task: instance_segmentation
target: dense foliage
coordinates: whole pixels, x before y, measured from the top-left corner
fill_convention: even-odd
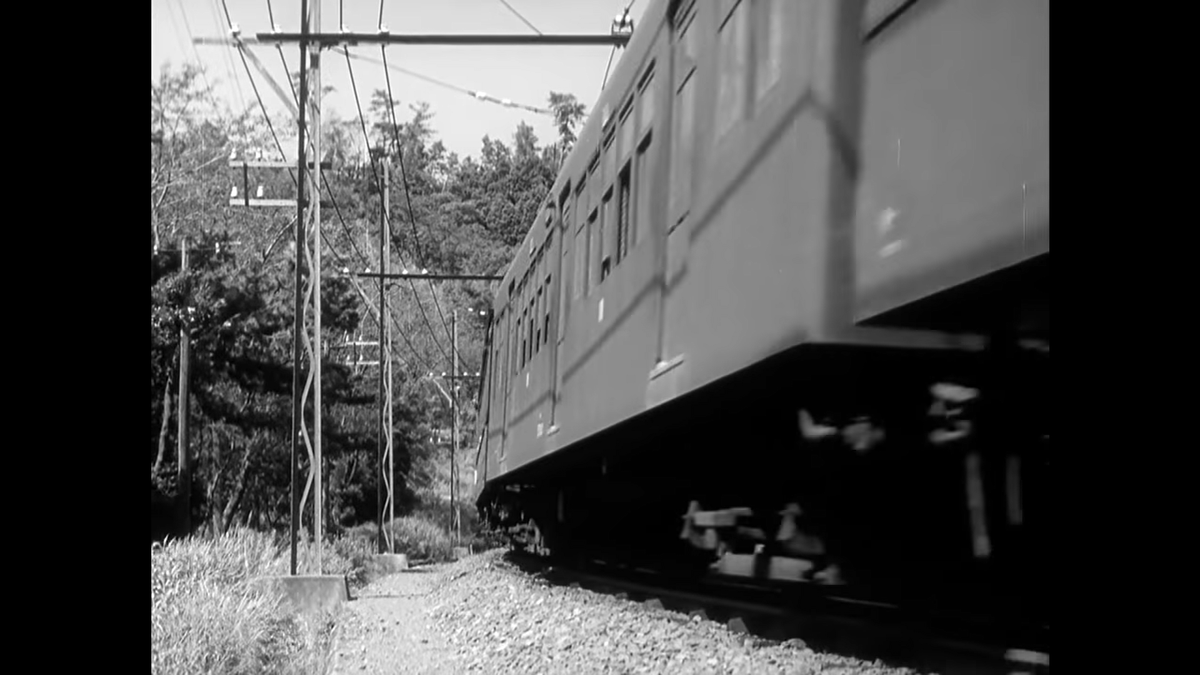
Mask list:
[[[229,206],[231,186],[243,190],[241,171],[230,168],[230,156],[279,159],[279,146],[295,149],[294,125],[285,119],[271,121],[280,145],[260,114],[233,114],[206,96],[199,71],[187,66],[181,71],[166,69],[152,86],[152,129],[163,141],[152,146],[152,333],[149,450],[153,511],[167,512],[180,487],[177,441],[180,333],[190,335],[190,483],[190,528],[219,534],[240,523],[262,529],[287,527],[289,515],[294,278],[294,209]],[[444,273],[501,273],[547,194],[584,109],[570,95],[550,94],[562,138],[546,147],[523,122],[509,143],[484,137],[479,157],[461,159],[437,140],[428,104],[410,104],[410,120],[397,123],[396,102],[376,90],[364,110],[366,119],[343,120],[329,114],[322,126],[322,156],[333,165],[323,174],[333,208],[323,208],[322,383],[325,524],[334,533],[377,518],[378,367],[355,363],[378,360],[378,348],[346,344],[379,340],[373,306],[378,304],[379,287],[371,279],[360,282],[337,272],[378,268],[384,165],[388,164],[390,266],[394,271],[423,269]],[[456,319],[461,373],[481,372],[486,309],[493,293],[486,282],[389,283],[385,291],[393,318],[393,385],[396,516],[415,510],[443,513],[449,492],[450,379],[450,323]],[[475,418],[478,380],[462,380],[457,392],[460,409],[460,466],[471,464],[477,445]],[[252,170],[250,188],[268,198],[295,198],[294,178],[288,170]],[[462,471],[460,494],[469,494],[470,471]],[[181,246],[187,241],[187,270],[182,269]]]

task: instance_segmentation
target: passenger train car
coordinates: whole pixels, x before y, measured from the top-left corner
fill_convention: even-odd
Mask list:
[[[485,519],[542,551],[628,560],[677,560],[682,568],[765,580],[834,586],[889,602],[966,605],[1036,623],[1048,620],[1040,563],[1046,555],[1048,468],[1049,236],[1048,1],[656,0],[648,7],[498,290],[490,319],[481,413],[485,428],[476,461],[478,506]]]

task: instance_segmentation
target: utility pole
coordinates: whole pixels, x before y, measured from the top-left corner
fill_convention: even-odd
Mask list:
[[[321,238],[320,185],[322,173],[319,169],[313,172],[313,195],[311,202],[313,249],[310,277],[313,289],[313,352],[311,356],[314,414],[312,443],[315,456],[312,468],[314,484],[314,532],[316,575],[322,574],[323,489],[322,474],[321,391],[322,387],[321,364],[323,353],[321,342]],[[321,162],[321,102],[320,45],[310,53],[312,75],[313,133],[314,162]],[[321,31],[321,0],[317,0],[310,5],[312,16],[311,24],[316,33]]]
[[[299,522],[301,517],[299,475],[299,458],[302,436],[303,407],[301,397],[302,378],[301,373],[302,356],[301,349],[304,326],[303,278],[305,225],[305,140],[307,101],[307,49],[308,17],[307,0],[301,0],[302,39],[299,44],[300,76],[298,116],[298,152],[297,215],[295,235],[295,272],[293,352],[293,411],[291,435],[291,506],[290,529],[291,556],[290,565],[291,575],[296,576],[298,572],[297,555]]]
[[[394,507],[392,481],[394,477],[391,448],[390,343],[387,319],[387,305],[385,295],[385,279],[381,276],[379,280],[379,436],[377,457],[378,467],[377,500],[378,518],[378,553],[394,552],[394,544],[391,540],[391,533],[384,528],[385,510],[389,516],[389,524],[394,518]],[[386,273],[389,261],[387,237],[389,210],[389,164],[385,160],[383,167],[382,201],[379,240],[380,270]]]
[[[185,306],[183,319],[180,333],[178,419],[177,483],[178,487],[177,496],[180,522],[185,536],[191,532],[190,509],[190,492],[191,482],[189,454],[189,424],[190,394],[189,390],[190,368],[190,340],[187,311],[189,307]],[[181,244],[181,272],[185,274],[188,266],[187,249],[187,240],[185,236]],[[190,294],[186,301],[190,303]]]
[[[459,521],[456,498],[457,488],[457,467],[458,436],[457,425],[458,421],[457,398],[457,380],[458,376],[457,369],[458,360],[457,349],[457,326],[456,322],[457,310],[452,311],[451,321],[452,335],[451,370],[452,375],[451,384],[452,433],[451,446],[451,527],[455,537],[455,546],[459,544],[458,528]]]

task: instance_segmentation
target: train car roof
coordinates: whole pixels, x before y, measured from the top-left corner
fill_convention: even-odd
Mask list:
[[[546,227],[543,219],[546,209],[553,211],[558,196],[567,188],[573,188],[574,178],[585,171],[599,147],[601,138],[619,112],[619,108],[635,83],[635,79],[641,71],[657,34],[664,28],[666,12],[674,0],[654,0],[644,13],[615,69],[588,116],[572,150],[569,154],[543,204],[504,275],[494,300],[493,309],[497,314],[509,303],[509,287],[525,275],[531,260],[531,250],[535,251],[543,244],[551,229]]]

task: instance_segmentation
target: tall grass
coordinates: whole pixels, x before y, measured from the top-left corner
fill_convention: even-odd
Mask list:
[[[239,529],[216,539],[191,539],[171,541],[151,555],[152,610],[152,673],[167,675],[206,673],[233,674],[251,673],[312,674],[323,672],[328,655],[326,650],[331,624],[328,617],[289,617],[279,608],[279,599],[251,582],[260,576],[288,573],[288,561],[270,535]]]
[[[267,588],[252,583],[256,578],[290,573],[290,553],[286,539],[239,528],[215,539],[194,538],[171,541],[151,554],[152,608],[152,673],[166,675],[276,673],[287,675],[307,675],[325,672],[333,617],[289,616]],[[356,588],[371,582],[380,572],[371,562],[378,549],[376,524],[367,523],[348,529],[344,535],[322,547],[321,573],[346,576]],[[413,561],[445,561],[452,557],[452,542],[436,513],[420,512],[393,520],[387,527],[395,544],[395,552],[406,554]],[[315,573],[315,547],[302,536],[297,549],[298,572],[305,574]],[[463,545],[473,540],[474,523],[464,516]]]

